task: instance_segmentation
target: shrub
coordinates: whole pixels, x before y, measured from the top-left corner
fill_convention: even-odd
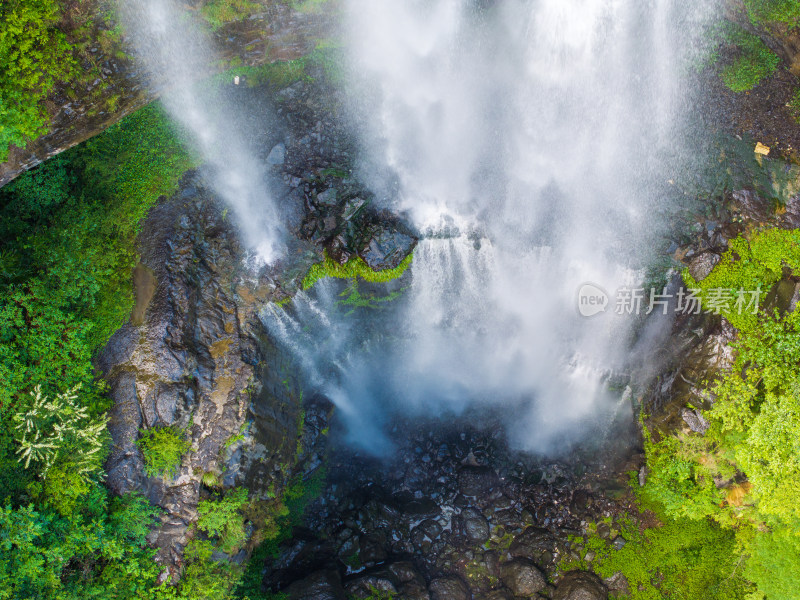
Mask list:
[[[792,28],[797,27],[800,22],[800,2],[797,0],[743,0],[749,17],[754,26],[760,26],[767,23],[782,23]]]
[[[30,403],[23,404],[14,416],[16,437],[19,447],[20,460],[27,469],[32,463],[37,467],[41,477],[46,478],[54,466],[63,467],[66,463],[71,467],[67,470],[87,480],[102,468],[103,450],[107,437],[105,430],[107,418],[92,418],[88,413],[88,408],[78,405],[75,390],[59,394],[52,400],[42,394],[41,386],[37,386],[31,397]]]
[[[163,476],[170,479],[176,474],[183,455],[189,450],[191,443],[186,437],[186,432],[174,426],[164,426],[155,428],[141,430],[141,438],[136,442],[143,454],[145,463],[145,470],[148,476]]]
[[[738,56],[729,64],[721,70],[720,75],[726,86],[734,92],[741,92],[750,90],[766,77],[770,75],[776,70],[780,60],[778,56],[767,47],[759,37],[742,29],[734,29],[729,35],[729,41],[737,46]]]
[[[244,516],[241,511],[248,501],[248,491],[244,488],[236,488],[226,493],[221,499],[213,501],[209,500],[201,501],[198,506],[199,517],[197,523],[197,528],[218,539],[220,547],[226,554],[233,554],[240,549],[246,539]]]

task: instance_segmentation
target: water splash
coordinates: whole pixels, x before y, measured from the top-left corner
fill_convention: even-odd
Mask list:
[[[164,104],[173,118],[187,129],[192,142],[204,160],[210,181],[218,195],[233,208],[246,244],[253,249],[261,261],[272,262],[282,251],[283,230],[274,204],[268,194],[262,176],[264,169],[244,138],[236,122],[237,108],[221,94],[198,82],[212,72],[212,66],[217,59],[205,26],[181,3],[170,0],[133,0],[121,3],[120,13],[136,57],[148,74],[150,86],[159,91]]]
[[[619,394],[606,392],[608,375],[627,367],[632,319],[606,314],[588,320],[577,313],[576,291],[587,280],[611,291],[638,280],[668,222],[670,165],[664,158],[679,152],[691,119],[692,96],[686,68],[701,50],[702,27],[712,15],[711,2],[687,3],[676,0],[513,0],[506,2],[451,0],[388,2],[347,1],[354,110],[369,121],[362,131],[365,150],[361,173],[394,210],[406,211],[421,231],[438,231],[445,222],[464,233],[450,239],[424,239],[411,268],[412,286],[401,320],[405,338],[392,349],[390,386],[381,399],[361,397],[363,406],[393,397],[401,406],[438,413],[460,411],[475,403],[490,403],[504,410],[519,446],[545,452],[561,449],[618,410]]]

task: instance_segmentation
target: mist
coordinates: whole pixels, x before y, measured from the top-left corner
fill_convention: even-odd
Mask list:
[[[203,161],[205,175],[214,190],[232,209],[245,243],[253,252],[258,263],[271,263],[279,257],[284,247],[284,229],[275,206],[267,191],[263,176],[265,169],[237,126],[238,107],[206,81],[212,73],[217,57],[205,24],[198,22],[196,11],[189,11],[184,4],[170,0],[134,0],[121,4],[120,15],[137,60],[147,73],[150,87],[159,92],[161,100],[175,121],[184,127],[191,144]]]

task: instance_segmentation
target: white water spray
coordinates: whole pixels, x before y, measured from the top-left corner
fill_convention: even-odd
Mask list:
[[[236,122],[236,109],[219,94],[199,83],[202,78],[210,75],[216,56],[204,27],[183,4],[172,0],[132,0],[121,4],[121,15],[138,60],[148,73],[151,85],[156,86],[166,107],[174,119],[185,127],[210,172],[210,180],[217,194],[232,207],[246,243],[263,262],[272,262],[281,251],[283,230],[274,205],[266,190],[263,178],[264,169],[244,138]]]
[[[577,313],[577,289],[589,280],[611,292],[636,281],[636,269],[646,264],[665,224],[662,215],[669,170],[662,160],[682,143],[681,133],[691,96],[684,77],[711,9],[707,3],[687,3],[676,0],[443,0],[395,2],[348,0],[355,111],[372,119],[364,129],[365,157],[361,173],[395,210],[406,211],[422,232],[461,231],[454,239],[423,239],[412,266],[412,287],[404,318],[407,340],[394,349],[391,372],[392,394],[401,405],[434,412],[459,411],[477,402],[507,407],[508,419],[519,445],[535,451],[554,451],[575,440],[600,415],[615,412],[619,396],[604,394],[604,378],[626,364],[631,320],[609,313],[588,320]],[[365,404],[386,401],[349,390]],[[399,180],[399,195],[387,192]]]

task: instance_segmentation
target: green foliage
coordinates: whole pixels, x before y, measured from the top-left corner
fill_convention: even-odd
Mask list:
[[[77,62],[72,55],[72,49],[65,36],[57,27],[60,16],[59,3],[55,0],[7,0],[0,5],[0,63],[3,67],[0,71],[0,162],[7,160],[9,145],[24,147],[27,141],[46,132],[48,116],[42,102],[53,89],[57,81],[69,79],[77,71]]]
[[[214,30],[218,29],[228,23],[245,19],[256,10],[260,8],[259,4],[245,0],[212,0],[201,7],[201,14]]]
[[[729,64],[722,68],[720,75],[726,86],[734,92],[741,92],[750,90],[756,86],[761,80],[770,75],[776,70],[780,60],[778,56],[767,47],[759,37],[740,28],[730,30],[728,41],[736,46],[738,50],[738,56]]]
[[[175,600],[229,600],[231,590],[238,580],[241,574],[241,566],[227,561],[214,561],[211,557],[214,550],[214,545],[208,541],[192,540],[186,549],[185,556],[186,563]]]
[[[140,430],[141,436],[137,443],[144,457],[145,471],[148,476],[163,476],[170,479],[175,476],[183,456],[191,446],[185,431],[173,426],[164,426]]]
[[[280,500],[273,504],[264,529],[263,541],[252,554],[235,593],[235,598],[254,600],[284,600],[283,594],[263,593],[261,589],[262,581],[262,571],[265,559],[278,557],[280,543],[290,539],[294,528],[302,524],[304,514],[308,505],[322,494],[325,485],[327,473],[324,468],[318,468],[305,483],[299,475],[291,480],[287,486]]]
[[[353,257],[344,264],[340,264],[326,255],[323,261],[313,265],[304,279],[302,285],[303,289],[306,290],[313,286],[318,280],[327,277],[350,279],[360,278],[366,281],[374,283],[387,282],[399,278],[412,262],[413,254],[406,257],[396,268],[379,271],[374,271],[359,257]]]
[[[691,433],[664,433],[656,443],[647,432],[646,449],[650,473],[642,497],[662,504],[664,519],[688,520],[708,526],[710,519],[736,537],[738,558],[745,566],[743,573],[759,588],[747,597],[752,599],[787,600],[796,596],[794,575],[800,567],[800,509],[796,500],[800,491],[800,366],[800,312],[740,316],[732,312],[724,315],[737,327],[739,335],[733,346],[736,355],[732,367],[719,375],[716,381],[707,382],[713,406],[703,412],[711,427],[702,435]],[[785,268],[797,273],[800,268],[800,231],[775,229],[755,232],[731,241],[728,251],[709,276],[698,284],[687,277],[689,285],[767,290],[780,279]]]
[[[220,547],[226,554],[234,554],[241,548],[246,539],[244,516],[242,510],[248,502],[248,491],[244,488],[236,488],[229,491],[220,499],[212,501],[208,500],[201,501],[198,506],[198,515],[197,528],[209,535],[218,538]]]
[[[602,577],[609,577],[619,571],[628,579],[634,600],[660,600],[666,598],[677,600],[739,600],[753,587],[737,571],[739,561],[734,533],[703,520],[667,519],[664,524],[642,531],[631,522],[622,522],[621,535],[628,541],[619,551],[607,540],[595,535],[582,540],[585,550],[595,552],[592,568]]]
[[[781,23],[787,25],[791,28],[797,27],[800,23],[800,1],[796,0],[743,0],[749,17],[752,24],[756,26],[761,26],[771,23]]]
[[[720,261],[706,278],[698,283],[685,271],[684,278],[688,287],[702,290],[702,298],[708,297],[712,290],[719,288],[730,290],[733,294],[737,289],[752,290],[761,289],[759,305],[762,306],[770,287],[780,279],[784,266],[795,270],[800,268],[800,230],[767,229],[753,232],[747,236],[741,236],[729,242],[729,247]],[[753,328],[758,321],[758,315],[754,315],[751,311],[737,310],[734,302],[731,301],[729,309],[720,311],[737,329],[745,331]]]
[[[20,457],[27,469],[33,461],[43,478],[47,477],[49,471],[57,464],[63,464],[67,459],[74,466],[76,474],[86,480],[101,469],[103,456],[101,452],[106,441],[105,435],[106,418],[91,418],[86,407],[80,406],[76,401],[77,395],[72,391],[57,395],[53,400],[42,395],[41,387],[37,386],[28,403],[19,403],[18,412],[13,416]]]
[[[77,599],[82,598],[137,598],[157,580],[158,568],[152,560],[153,551],[146,548],[144,536],[156,513],[143,497],[133,495],[109,501],[104,489],[95,484],[83,510],[66,517],[30,505],[14,508],[8,506],[0,510],[0,599],[31,598]]]

